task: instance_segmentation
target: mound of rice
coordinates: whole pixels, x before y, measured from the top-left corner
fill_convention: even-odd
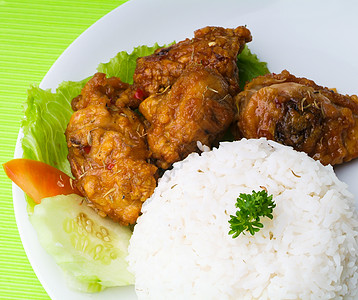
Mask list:
[[[264,139],[222,143],[219,148],[200,154],[193,154],[183,161],[175,164],[173,169],[165,173],[153,195],[143,206],[143,215],[139,218],[130,242],[128,262],[135,277],[135,287],[139,299],[313,299],[355,299],[358,287],[357,259],[358,255],[358,220],[354,201],[345,184],[339,181],[330,165],[325,167],[304,154]],[[264,186],[277,204],[273,212],[274,219],[263,218],[264,228],[253,236],[246,234],[234,239],[228,233],[230,215],[236,213],[235,202],[239,194],[262,190]]]

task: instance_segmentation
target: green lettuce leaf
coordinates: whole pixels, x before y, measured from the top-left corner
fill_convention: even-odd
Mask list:
[[[44,90],[36,86],[32,86],[28,91],[28,97],[25,106],[25,116],[21,124],[24,135],[22,139],[23,158],[31,159],[44,162],[61,170],[71,177],[70,165],[67,159],[68,150],[64,133],[71,116],[73,112],[70,104],[73,97],[77,96],[80,92],[87,79],[80,82],[66,82],[60,85],[55,93],[52,93],[51,90]],[[36,204],[30,197],[26,196],[27,204],[27,212],[32,213]]]
[[[237,63],[239,70],[239,84],[241,89],[243,89],[246,83],[250,81],[254,78],[269,73],[269,70],[266,62],[263,62],[258,59],[257,55],[253,54],[246,45],[242,52],[238,56]]]
[[[120,52],[113,58],[107,63],[100,63],[97,69],[100,72],[107,74],[108,77],[114,77],[112,76],[118,77],[124,82],[131,84],[133,83],[133,75],[135,70],[137,58],[150,55],[157,49],[162,47],[156,43],[153,47],[144,46],[140,46],[133,49],[132,53],[128,54],[127,52],[123,51]]]
[[[68,152],[64,133],[71,116],[73,112],[70,104],[73,97],[77,96],[80,92],[87,79],[80,82],[66,82],[60,85],[55,93],[52,93],[51,90],[44,90],[36,86],[32,86],[28,91],[28,98],[25,107],[25,116],[21,125],[23,130],[24,136],[22,140],[23,156],[25,158],[41,161],[51,165],[61,170],[67,174],[71,175],[70,167],[66,157]]]

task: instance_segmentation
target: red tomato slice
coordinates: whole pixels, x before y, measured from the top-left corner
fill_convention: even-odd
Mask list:
[[[42,198],[50,197],[62,194],[65,195],[76,193],[75,194],[81,195],[81,194],[72,182],[74,180],[63,172],[54,167],[42,162],[28,159],[13,159],[3,165],[5,172],[10,179],[17,185],[30,197],[37,203],[40,203]]]

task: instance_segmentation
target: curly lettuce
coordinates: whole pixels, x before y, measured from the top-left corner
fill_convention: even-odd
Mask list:
[[[246,45],[242,52],[238,56],[237,63],[239,71],[239,85],[242,90],[246,83],[250,81],[254,78],[269,73],[269,70],[266,62],[261,62],[255,53],[254,55]]]
[[[136,62],[137,58],[149,55],[153,53],[157,49],[162,47],[155,43],[152,47],[142,46],[134,48],[132,52],[128,53],[124,51],[120,52],[107,63],[102,63],[98,65],[97,71],[107,74],[108,77],[114,77],[112,76],[118,77],[124,82],[131,84],[133,83],[133,76],[136,66]]]

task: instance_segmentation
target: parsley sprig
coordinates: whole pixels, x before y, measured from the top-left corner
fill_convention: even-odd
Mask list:
[[[239,197],[235,205],[236,208],[240,208],[237,211],[235,216],[230,215],[230,221],[229,219],[230,227],[229,235],[234,235],[231,237],[236,238],[242,233],[245,235],[244,231],[248,231],[252,235],[259,231],[264,226],[260,221],[260,217],[267,217],[271,219],[273,218],[272,212],[276,205],[272,199],[272,195],[268,196],[267,192],[264,190],[258,192],[252,191],[252,194],[248,194],[240,193]]]

